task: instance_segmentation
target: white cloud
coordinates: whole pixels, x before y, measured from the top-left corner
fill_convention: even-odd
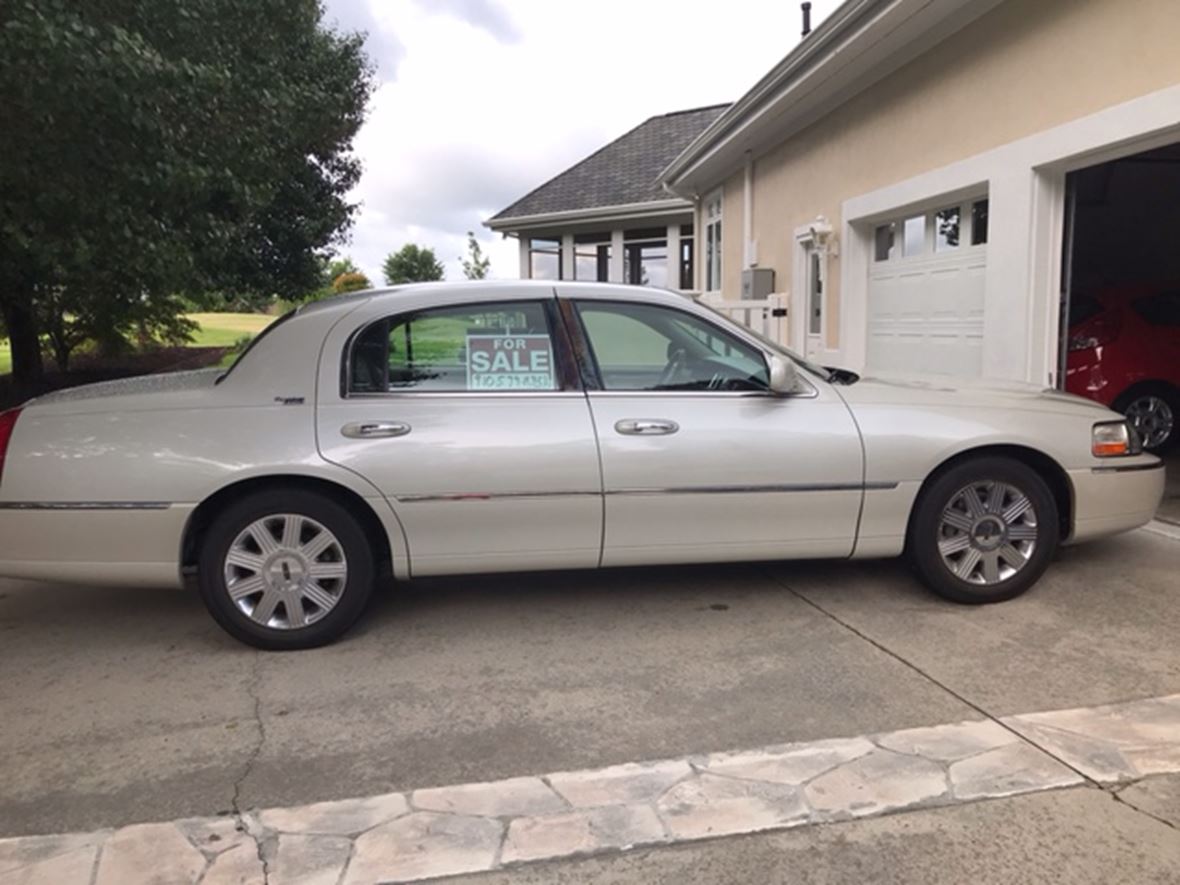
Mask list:
[[[516,245],[482,228],[482,221],[529,190],[652,115],[736,99],[797,43],[801,18],[797,3],[729,0],[723,9],[675,0],[604,0],[582,5],[533,0],[327,0],[328,17],[346,27],[366,29],[382,79],[355,145],[366,169],[353,197],[362,203],[347,251],[376,283],[384,256],[409,241],[434,248],[452,280],[462,277],[458,259],[465,249],[466,230],[473,230],[491,256],[493,277],[515,277],[519,271]],[[836,0],[817,0],[812,15],[816,23],[838,5]]]

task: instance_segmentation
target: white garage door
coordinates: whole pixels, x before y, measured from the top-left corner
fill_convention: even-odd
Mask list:
[[[866,368],[871,372],[917,375],[935,374],[979,377],[982,367],[983,314],[986,270],[987,204],[984,200],[902,219],[875,229],[875,259],[869,271]]]

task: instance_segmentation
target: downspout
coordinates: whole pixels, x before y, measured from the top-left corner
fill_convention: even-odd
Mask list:
[[[753,238],[754,165],[751,153],[747,150],[745,157],[743,192],[743,270],[757,266],[757,245]]]

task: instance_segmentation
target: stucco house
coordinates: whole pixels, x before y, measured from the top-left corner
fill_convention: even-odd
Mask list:
[[[635,274],[626,257],[631,229],[665,230],[664,247],[679,255],[686,232],[697,245],[688,262],[663,272],[663,280],[749,318],[755,302],[787,317],[764,330],[819,361],[861,370],[990,377],[1059,385],[1063,371],[1071,292],[1180,275],[1180,8],[1175,0],[847,0],[734,104],[685,114],[677,135],[638,163],[643,145],[626,143],[646,127],[665,125],[677,115],[651,120],[492,218],[490,227],[521,238],[521,276],[562,276],[657,283],[659,273]],[[743,281],[752,269],[775,296],[742,302]],[[602,177],[604,194],[583,201],[565,188],[596,194]],[[607,258],[587,247],[608,244]],[[616,167],[619,151],[634,162]],[[566,193],[551,203],[546,190]]]

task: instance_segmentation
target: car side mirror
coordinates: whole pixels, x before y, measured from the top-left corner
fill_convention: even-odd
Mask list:
[[[769,388],[772,393],[783,395],[789,395],[797,393],[799,389],[797,369],[793,361],[777,354],[773,354],[768,357],[769,369]]]

